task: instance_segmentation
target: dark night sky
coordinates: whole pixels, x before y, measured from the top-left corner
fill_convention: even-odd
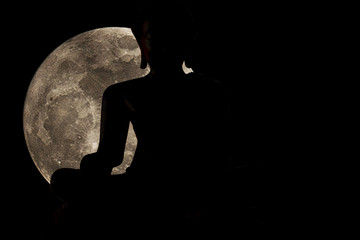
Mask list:
[[[260,3],[248,4],[240,4],[236,1],[199,1],[190,2],[200,26],[200,33],[198,41],[195,68],[222,81],[229,90],[233,116],[234,158],[238,164],[257,166],[270,170],[279,162],[286,160],[281,169],[285,169],[290,160],[297,163],[304,153],[298,150],[310,147],[311,143],[304,144],[301,140],[307,134],[309,117],[302,113],[312,92],[306,87],[312,79],[302,80],[304,75],[310,73],[312,61],[304,61],[309,51],[311,34],[304,34],[308,13],[304,6],[286,5],[273,5]],[[5,201],[2,207],[11,209],[6,215],[10,225],[29,226],[52,224],[53,207],[56,202],[49,190],[49,186],[37,170],[27,151],[22,130],[22,110],[27,88],[35,72],[45,58],[58,46],[66,40],[82,32],[100,27],[117,26],[128,26],[137,7],[142,1],[118,1],[115,5],[103,0],[94,4],[84,5],[61,2],[35,6],[31,3],[19,6],[8,6],[9,18],[1,21],[5,24],[5,50],[9,60],[5,69],[8,73],[2,103],[7,112],[3,131],[10,135],[6,138],[5,152],[10,151],[3,159],[7,159],[5,167],[1,168],[5,178],[2,197]],[[268,182],[276,182],[273,178],[267,178]],[[272,194],[275,199],[277,192],[273,190]]]

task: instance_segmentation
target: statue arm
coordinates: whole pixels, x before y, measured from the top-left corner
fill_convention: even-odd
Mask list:
[[[86,155],[82,160],[80,167],[83,172],[108,175],[111,174],[112,168],[119,165],[123,160],[130,119],[128,111],[121,94],[113,87],[111,85],[104,93],[102,102],[100,136],[100,143],[97,152],[92,154]]]

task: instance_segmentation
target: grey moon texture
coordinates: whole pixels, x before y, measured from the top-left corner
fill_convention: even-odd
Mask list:
[[[130,29],[121,27],[106,27],[87,31],[71,38],[63,43],[47,56],[35,73],[28,88],[24,104],[23,119],[24,134],[27,147],[33,161],[44,178],[49,182],[53,172],[60,168],[79,168],[81,159],[87,154],[97,151],[100,135],[100,122],[102,95],[108,86],[144,76],[149,73],[149,68],[140,69],[140,49]],[[123,174],[131,163],[137,144],[137,139],[130,123],[123,163],[119,166],[114,168],[112,174]],[[185,73],[192,70],[184,68]]]
[[[100,134],[100,121],[102,94],[109,85],[141,77],[148,73],[150,69],[140,70],[140,50],[130,28],[108,27],[91,30],[80,34],[66,41],[58,47],[45,59],[37,70],[29,86],[24,105],[23,120],[25,139],[30,154],[35,164],[48,183],[53,172],[60,168],[79,168],[82,157],[87,154],[97,151]],[[137,144],[136,137],[130,125],[123,164],[113,169],[113,174],[122,174],[130,164]]]

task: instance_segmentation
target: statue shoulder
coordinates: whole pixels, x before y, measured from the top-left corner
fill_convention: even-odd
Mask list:
[[[109,96],[116,95],[127,95],[132,93],[130,92],[138,91],[140,86],[146,83],[146,77],[141,77],[143,78],[139,78],[126,81],[114,84],[110,86],[105,90],[104,95],[111,95]]]
[[[197,85],[201,88],[205,90],[205,89],[209,90],[218,91],[225,91],[225,87],[223,83],[220,81],[214,78],[212,78],[208,76],[201,73],[190,73],[186,75],[186,77],[188,80],[189,84],[193,85]]]

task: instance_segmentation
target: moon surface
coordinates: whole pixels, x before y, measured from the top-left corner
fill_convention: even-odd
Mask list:
[[[77,35],[66,41],[54,50],[43,62],[37,70],[29,86],[25,100],[23,115],[23,126],[26,143],[32,159],[44,178],[49,182],[53,172],[60,168],[79,168],[81,159],[87,154],[96,152],[99,146],[101,106],[102,96],[106,88],[117,83],[145,76],[149,72],[149,68],[140,69],[140,49],[130,29],[119,27],[106,27],[92,30]],[[137,144],[137,139],[130,123],[123,163],[113,169],[113,174],[122,174],[131,163]],[[192,70],[184,68],[185,73]]]

